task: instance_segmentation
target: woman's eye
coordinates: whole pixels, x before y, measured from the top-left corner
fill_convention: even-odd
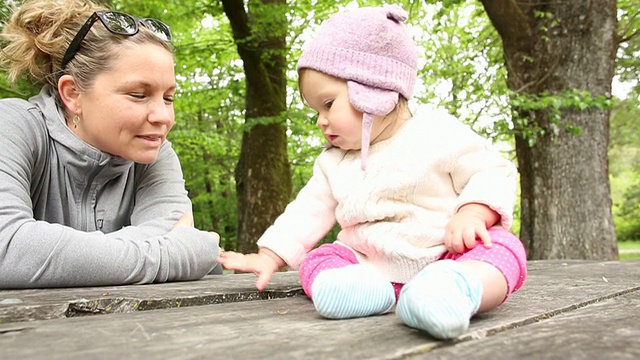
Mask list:
[[[135,98],[138,99],[144,99],[145,97],[145,95],[141,93],[131,93],[130,96]]]
[[[164,97],[164,101],[167,103],[172,103],[174,102],[174,98],[172,97]]]

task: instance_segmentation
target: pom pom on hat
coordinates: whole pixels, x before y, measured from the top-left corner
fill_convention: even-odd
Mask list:
[[[364,7],[337,13],[327,20],[320,28],[316,36],[305,44],[297,65],[297,69],[309,68],[347,81],[349,101],[355,109],[363,113],[363,128],[361,154],[363,170],[365,168],[373,116],[387,116],[398,104],[399,94],[409,100],[412,96],[417,75],[417,49],[404,24],[408,16],[407,12],[397,5],[387,5],[380,7]]]

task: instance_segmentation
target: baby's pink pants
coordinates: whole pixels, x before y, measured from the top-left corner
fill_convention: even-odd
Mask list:
[[[499,269],[506,279],[508,287],[506,298],[521,287],[527,275],[526,256],[522,242],[514,235],[501,228],[496,227],[489,229],[492,245],[487,249],[480,240],[475,247],[461,254],[445,253],[440,259],[452,259],[456,261],[475,260],[487,262]],[[307,254],[299,269],[299,274],[302,286],[306,294],[311,298],[311,287],[315,278],[321,271],[338,268],[359,263],[354,253],[342,245],[334,244],[324,244]],[[393,283],[397,299],[403,284],[399,283]]]

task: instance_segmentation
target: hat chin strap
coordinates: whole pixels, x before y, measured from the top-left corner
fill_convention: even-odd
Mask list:
[[[371,132],[374,116],[368,113],[364,113],[363,115],[361,147],[361,169],[364,170],[366,169],[366,166],[369,149]]]

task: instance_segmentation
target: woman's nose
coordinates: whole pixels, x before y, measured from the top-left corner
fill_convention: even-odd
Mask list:
[[[166,103],[164,100],[160,101],[155,101],[152,106],[152,108],[149,114],[149,121],[155,123],[161,123],[172,124],[175,118],[173,106]]]

